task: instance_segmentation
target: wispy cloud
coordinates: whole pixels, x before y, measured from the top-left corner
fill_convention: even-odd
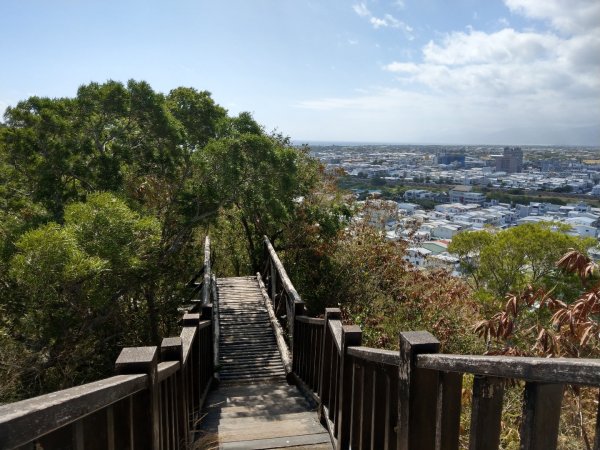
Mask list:
[[[398,19],[391,14],[387,13],[380,17],[373,15],[364,3],[359,3],[354,5],[353,4],[353,9],[358,16],[370,19],[369,22],[375,29],[386,28],[393,28],[402,30],[407,38],[407,39],[412,40],[414,39],[413,33],[413,28],[404,22]]]
[[[600,3],[596,0],[576,0],[578,11],[571,11],[570,2],[563,0],[504,0],[512,12],[549,23],[552,27],[543,31],[536,29],[521,31],[509,27],[508,22],[498,21],[502,29],[490,33],[473,29],[445,34],[423,46],[417,58],[405,57],[381,66],[383,70],[395,74],[397,83],[394,87],[358,91],[347,97],[330,97],[305,100],[297,104],[297,108],[314,111],[316,115],[343,117],[347,130],[366,120],[382,133],[381,139],[427,140],[427,133],[435,126],[435,135],[450,141],[454,137],[479,135],[491,143],[494,136],[505,140],[554,143],[565,142],[600,142],[600,132],[597,119],[600,115],[600,35]],[[370,15],[369,20],[374,27],[402,28],[403,23],[389,14],[378,17]],[[391,136],[384,125],[392,127],[394,123],[403,125],[401,136]],[[581,11],[586,11],[596,22],[581,18]]]
[[[362,17],[370,17],[371,13],[365,4],[366,3],[360,3],[353,5],[353,9],[357,15],[358,15]]]

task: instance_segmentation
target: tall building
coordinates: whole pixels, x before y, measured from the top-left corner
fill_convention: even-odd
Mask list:
[[[444,165],[453,165],[457,167],[464,168],[465,166],[465,154],[447,153],[441,153],[443,154],[438,153],[436,156],[436,160],[437,164]]]
[[[505,147],[502,156],[497,157],[496,162],[496,171],[500,171],[509,173],[513,173],[522,172],[523,166],[523,153],[521,147]]]

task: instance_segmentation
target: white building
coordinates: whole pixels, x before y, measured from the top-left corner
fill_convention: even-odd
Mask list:
[[[481,205],[487,200],[485,194],[477,192],[472,192],[472,186],[467,186],[461,185],[455,187],[449,191],[450,203],[476,204]]]

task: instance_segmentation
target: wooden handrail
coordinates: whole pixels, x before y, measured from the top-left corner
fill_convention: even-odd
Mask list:
[[[575,384],[593,386],[600,386],[600,359],[553,358],[500,356],[457,355],[447,354],[426,354],[416,356],[416,368],[428,369],[449,372],[467,373],[471,374],[545,383]]]
[[[147,388],[149,379],[148,375],[140,374],[136,375],[119,375],[83,385],[44,395],[0,406],[0,448],[5,449],[14,448],[25,444],[38,437],[74,423],[82,417],[109,406],[114,403],[133,395]]]
[[[287,326],[287,336],[293,349],[294,329],[294,325],[295,317],[304,314],[305,306],[303,301],[291,282],[287,273],[277,254],[267,236],[264,236],[265,253],[267,258],[266,268],[263,277],[269,284],[268,294],[276,314],[281,317],[282,301],[285,301],[285,314]],[[278,291],[281,284],[282,291]]]
[[[324,322],[324,318],[316,318],[305,316],[298,316],[297,315],[296,320],[303,323],[316,325],[320,325],[322,326]]]
[[[348,348],[348,355],[360,360],[373,363],[390,365],[393,366],[399,366],[400,360],[399,352],[395,351],[358,346],[355,346]]]
[[[329,320],[328,325],[334,342],[337,348],[338,352],[341,352],[342,346],[342,325],[341,320],[337,319],[338,320]]]
[[[163,339],[161,346],[123,348],[115,364],[118,375],[93,382],[14,403],[0,406],[0,449],[13,449],[31,443],[42,448],[83,448],[93,441],[94,448],[140,448],[158,450],[162,448],[177,449],[189,448],[193,438],[193,431],[199,419],[202,406],[210,388],[214,372],[212,320],[202,320],[199,313],[188,313],[183,316],[180,336]]]
[[[158,364],[157,370],[158,382],[160,382],[170,377],[174,374],[179,370],[181,366],[179,361],[168,361],[166,362],[162,362]]]
[[[264,236],[264,240],[270,259],[275,266],[283,287],[294,303],[304,303],[294,287],[285,269],[273,247],[267,236]]]
[[[284,332],[278,321],[260,273],[257,273],[257,279],[266,309],[269,316],[270,323],[275,335],[276,341],[287,378],[288,375],[292,373],[292,358],[289,350],[285,342]]]
[[[498,448],[505,381],[515,379],[524,381],[522,425],[520,431],[521,449],[556,449],[562,397],[566,385],[600,386],[600,359],[514,357],[440,354],[438,339],[426,332],[400,332],[400,352],[364,347],[348,341],[350,329],[341,324],[339,309],[327,308],[324,319],[296,316],[293,361],[293,377],[302,388],[312,390],[311,395],[319,404],[322,422],[327,424],[335,449],[359,448],[412,450],[416,449],[457,450],[459,446],[463,374],[474,374],[470,425],[469,448],[476,450]],[[596,439],[600,443],[600,414],[596,429]],[[320,377],[315,380],[314,369],[320,369]]]

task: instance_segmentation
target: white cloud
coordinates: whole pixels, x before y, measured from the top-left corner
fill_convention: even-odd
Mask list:
[[[558,30],[567,33],[579,33],[600,28],[600,2],[597,0],[503,0],[510,10],[515,13],[522,14],[532,19],[545,20]]]
[[[394,62],[384,66],[384,69],[393,72],[413,74],[419,73],[421,69],[419,65],[414,63],[408,62]]]
[[[545,31],[520,31],[507,26],[497,32],[486,32],[472,29],[462,32],[452,32],[421,47],[420,60],[399,60],[383,65],[382,69],[394,74],[398,83],[395,89],[378,88],[351,98],[328,98],[308,100],[297,105],[301,108],[347,119],[347,128],[360,128],[359,118],[373,124],[373,129],[389,135],[383,140],[392,138],[386,128],[376,124],[382,122],[393,128],[393,122],[403,124],[403,130],[410,135],[404,141],[457,140],[472,140],[478,135],[485,143],[505,137],[504,142],[515,142],[521,138],[532,143],[587,143],[600,144],[600,34],[600,1],[570,0],[504,0],[512,12],[548,22],[552,27]],[[402,22],[386,15],[379,19],[370,15],[373,25],[402,28]],[[439,138],[427,140],[427,130]]]
[[[361,3],[353,5],[353,9],[355,13],[362,17],[367,17],[371,16],[371,13],[365,4],[366,3]]]
[[[375,17],[370,17],[370,22],[376,30],[377,29],[381,27],[388,27],[389,24],[388,23],[386,20]]]
[[[423,49],[423,58],[425,62],[434,64],[455,65],[491,63],[503,63],[513,62],[526,63],[534,60],[547,58],[556,51],[556,47],[560,42],[559,38],[551,34],[528,33],[517,32],[509,27],[495,33],[488,33],[472,30],[468,33],[462,32],[455,32],[448,35],[443,39],[441,44],[430,41]]]
[[[353,5],[353,9],[357,15],[368,18],[370,23],[375,29],[384,28],[392,28],[401,29],[409,40],[413,40],[415,38],[412,34],[413,28],[407,24],[388,13],[387,13],[382,17],[377,17],[370,12],[365,3],[360,3]]]

